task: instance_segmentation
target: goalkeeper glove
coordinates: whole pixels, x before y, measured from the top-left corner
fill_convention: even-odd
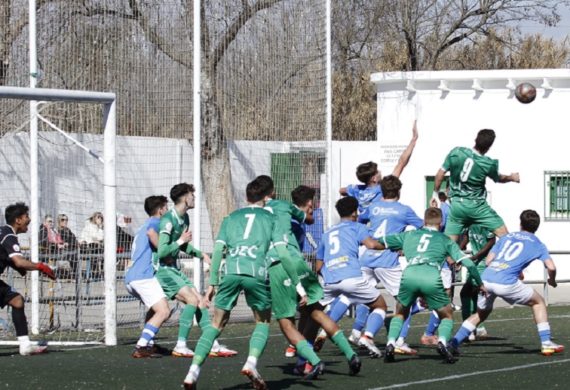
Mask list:
[[[37,266],[37,270],[48,276],[50,279],[54,280],[57,278],[56,277],[52,269],[47,264],[43,263],[38,263]]]

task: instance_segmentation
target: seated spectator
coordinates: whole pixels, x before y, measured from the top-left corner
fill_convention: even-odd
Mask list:
[[[58,250],[63,249],[67,246],[64,242],[61,236],[54,227],[54,221],[52,216],[48,214],[44,218],[43,224],[40,226],[39,235],[39,244],[41,253],[53,254],[57,252]]]
[[[77,239],[75,235],[68,226],[68,218],[66,214],[59,214],[57,218],[57,231],[61,237],[63,241],[67,246],[64,252],[65,258],[69,263],[71,271],[70,276],[71,278],[75,278],[77,274],[78,264],[78,243]]]
[[[132,221],[132,217],[121,214],[118,214],[117,219],[116,235],[117,243],[117,253],[130,252],[134,238],[130,231],[130,225]]]
[[[91,249],[99,249],[103,247],[104,235],[103,226],[103,214],[100,212],[95,212],[86,222],[79,239],[80,245],[85,246]]]

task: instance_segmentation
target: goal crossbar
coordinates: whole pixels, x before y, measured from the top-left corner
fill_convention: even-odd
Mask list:
[[[105,221],[104,240],[104,271],[105,319],[105,345],[117,345],[116,324],[116,264],[115,260],[117,243],[116,242],[116,173],[115,169],[116,153],[115,139],[116,135],[116,93],[55,89],[32,88],[0,86],[0,98],[36,101],[52,101],[103,104],[104,146],[104,217]],[[37,323],[40,309],[34,310],[34,306],[38,308],[37,303],[32,302],[32,324]],[[38,287],[33,285],[39,282],[32,280],[32,289],[37,291]],[[32,255],[32,261],[38,261],[38,256]],[[37,248],[32,248],[37,254]]]

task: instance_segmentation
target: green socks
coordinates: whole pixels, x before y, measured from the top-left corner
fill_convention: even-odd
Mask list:
[[[266,346],[269,335],[269,324],[265,323],[257,323],[252,334],[250,339],[249,350],[249,355],[257,358],[262,354]]]
[[[438,329],[438,334],[439,338],[443,340],[446,343],[451,339],[453,327],[453,320],[451,319],[442,319]]]
[[[399,337],[403,324],[404,320],[400,317],[396,316],[392,318],[388,334],[388,343],[393,342],[391,343],[395,343],[396,339]]]
[[[182,312],[181,317],[180,315],[179,323],[178,340],[183,340],[185,343],[187,339],[192,326],[194,316],[198,307],[191,305],[187,304]]]
[[[310,364],[314,366],[320,362],[320,359],[316,354],[313,349],[306,340],[302,340],[295,345],[297,352],[297,354],[307,360]]]
[[[340,330],[332,336],[331,339],[337,346],[349,361],[355,354],[356,354],[351,347],[343,332]]]
[[[212,326],[211,326],[203,330],[202,334],[196,346],[195,353],[192,363],[192,365],[197,364],[195,365],[201,366],[205,360],[209,353],[215,340],[219,335],[220,331]]]

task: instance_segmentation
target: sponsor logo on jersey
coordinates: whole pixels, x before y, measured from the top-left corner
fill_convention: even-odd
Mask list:
[[[18,244],[14,244],[13,247],[14,252],[20,252],[20,248]]]

